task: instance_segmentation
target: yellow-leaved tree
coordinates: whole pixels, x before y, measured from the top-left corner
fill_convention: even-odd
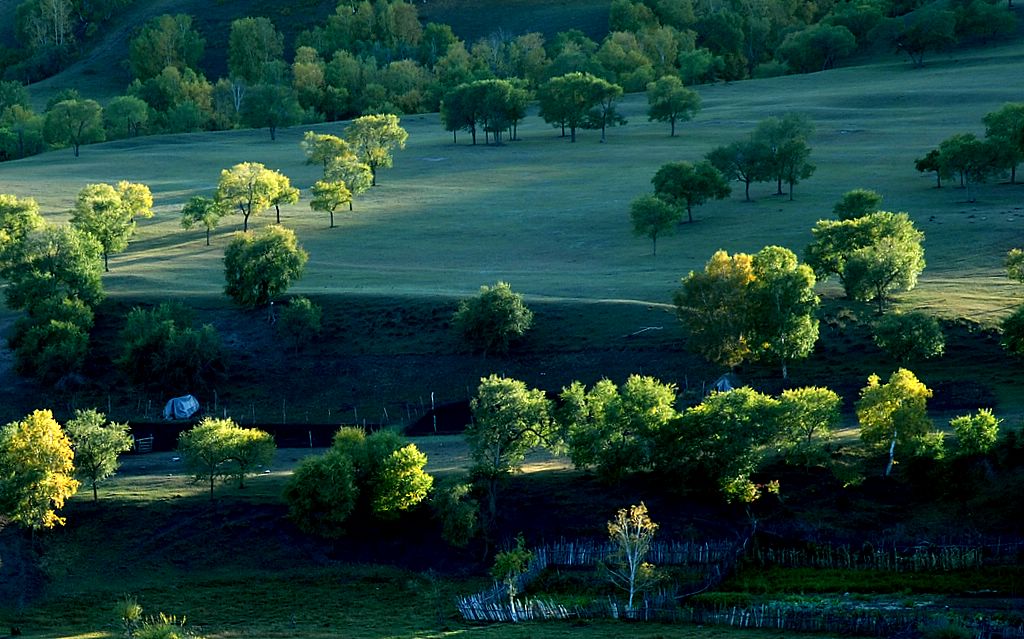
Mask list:
[[[12,422],[0,429],[0,515],[31,529],[51,528],[65,523],[65,519],[57,514],[67,500],[77,492],[80,483],[74,478],[74,454],[69,440],[50,410],[36,410],[21,421]]]

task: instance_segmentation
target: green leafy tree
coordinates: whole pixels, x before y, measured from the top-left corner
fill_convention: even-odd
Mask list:
[[[293,231],[279,226],[272,226],[256,234],[246,233],[236,234],[225,251],[225,274],[226,280],[225,293],[239,305],[251,308],[268,304],[273,297],[284,293],[292,281],[301,277],[308,258],[306,251],[301,248]]]
[[[57,146],[72,146],[75,157],[79,157],[80,145],[103,141],[105,138],[102,119],[102,109],[98,103],[93,100],[79,100],[61,101],[47,111],[44,124],[43,133],[47,142]]]
[[[45,384],[54,384],[67,376],[73,376],[81,371],[88,351],[90,323],[85,326],[64,319],[40,317],[30,317],[28,324],[9,343],[15,351],[15,369],[21,375],[35,377]]]
[[[228,67],[232,78],[239,78],[251,86],[256,84],[262,80],[265,66],[269,63],[283,59],[283,35],[278,32],[271,21],[264,17],[247,17],[234,20],[231,25],[228,41]]]
[[[196,386],[209,388],[223,370],[223,353],[219,336],[215,328],[209,324],[196,328],[192,311],[178,302],[161,303],[153,309],[134,308],[126,315],[125,324],[118,337],[122,350],[115,362],[130,382],[144,386],[176,387],[183,389]]]
[[[551,403],[540,390],[527,388],[522,381],[492,375],[482,379],[476,395],[470,403],[474,421],[466,428],[465,434],[473,463],[471,474],[483,481],[488,503],[487,511],[492,522],[496,516],[499,483],[505,477],[519,469],[527,452],[536,447],[550,442],[554,429],[551,416],[552,410]]]
[[[787,361],[808,357],[818,339],[819,322],[814,316],[820,301],[814,291],[816,280],[812,269],[804,264],[799,264],[795,255],[787,249],[769,245],[752,257],[753,280],[746,295],[750,326],[747,331],[754,358],[778,361],[781,366],[783,378],[788,378]]]
[[[693,222],[692,211],[693,207],[701,205],[712,199],[723,199],[729,196],[731,189],[722,173],[711,163],[705,160],[696,163],[684,162],[674,162],[662,165],[652,179],[656,195],[665,201],[677,207],[685,207],[689,223]]]
[[[754,132],[753,141],[761,145],[765,151],[764,161],[768,175],[777,182],[777,195],[783,195],[782,185],[787,182],[790,186],[790,199],[792,199],[792,185],[812,175],[816,168],[807,161],[811,150],[806,141],[813,132],[813,126],[804,115],[797,113],[787,113],[780,117],[770,117],[760,122]]]
[[[214,198],[218,205],[230,208],[237,207],[243,216],[243,231],[247,231],[249,218],[269,209],[273,204],[278,182],[276,176],[261,163],[246,162],[234,165],[231,169],[222,170],[216,193]]]
[[[510,609],[513,621],[518,621],[515,603],[515,598],[518,593],[518,589],[520,577],[527,571],[533,558],[533,553],[526,549],[524,537],[520,533],[517,537],[515,547],[499,552],[495,555],[494,562],[490,572],[493,578],[504,585],[509,599]]]
[[[825,445],[829,442],[840,425],[841,418],[840,414],[841,398],[831,389],[817,387],[805,387],[784,390],[779,399],[779,437],[784,450],[785,457],[788,462],[809,466],[826,460]]]
[[[873,374],[869,377],[867,386],[862,389],[860,397],[856,404],[856,413],[860,425],[862,442],[873,447],[888,447],[888,460],[884,475],[890,475],[898,451],[914,452],[933,431],[933,424],[927,415],[926,404],[932,393],[911,371],[901,368],[890,376],[888,382],[883,384],[878,376]]]
[[[192,17],[185,14],[168,15],[164,14],[148,21],[131,41],[129,45],[129,63],[135,77],[142,80],[157,76],[166,67],[174,67],[182,71],[189,68],[197,71],[204,54],[205,40],[193,27]]]
[[[648,195],[636,199],[631,203],[630,214],[634,235],[651,238],[652,242],[652,255],[656,255],[657,239],[659,235],[666,235],[671,233],[679,221],[682,211],[656,196]]]
[[[986,139],[1001,150],[999,155],[1003,158],[1004,168],[1010,169],[1010,184],[1016,184],[1016,168],[1024,158],[1024,103],[1007,103],[997,110],[986,114],[983,119],[986,129]]]
[[[328,134],[320,134],[307,130],[301,143],[301,147],[307,159],[307,164],[320,164],[326,172],[330,162],[338,158],[352,155],[348,143],[340,137]]]
[[[714,149],[706,155],[706,159],[727,178],[743,182],[745,186],[745,200],[750,202],[750,183],[770,180],[772,176],[771,151],[762,141],[752,139],[737,141]]]
[[[71,219],[72,226],[94,237],[101,245],[103,252],[104,270],[109,271],[109,254],[124,252],[135,230],[137,217],[148,218],[153,216],[153,200],[149,188],[145,185],[121,181],[115,187],[108,184],[89,184],[79,192]]]
[[[939,162],[946,174],[959,174],[961,185],[965,188],[968,201],[973,203],[977,196],[971,192],[971,184],[984,183],[998,169],[998,147],[987,141],[978,139],[974,134],[954,134],[939,144]]]
[[[645,561],[650,551],[654,536],[659,526],[651,520],[645,504],[642,502],[627,509],[620,509],[614,518],[607,523],[609,538],[616,548],[616,552],[612,561],[605,565],[608,577],[615,586],[628,592],[627,612],[633,612],[635,597],[657,584],[658,577],[653,565]]]
[[[17,159],[44,152],[47,147],[44,136],[45,117],[36,114],[28,108],[16,104],[0,111],[0,157],[5,156],[9,159]]]
[[[348,190],[350,195],[348,200],[349,210],[353,211],[353,201],[355,197],[364,193],[369,190],[373,182],[373,174],[371,168],[366,164],[359,161],[352,153],[330,159],[325,171],[325,180],[329,182],[342,182]]]
[[[36,410],[21,421],[12,422],[0,429],[0,514],[15,522],[33,530],[63,525],[66,520],[57,514],[67,499],[75,494],[80,484],[74,477],[73,452],[70,441],[49,410]]]
[[[210,247],[210,233],[217,228],[221,219],[229,213],[224,206],[213,198],[202,196],[192,196],[183,207],[181,224],[183,228],[187,230],[201,225],[206,231],[206,245]]]
[[[913,361],[929,359],[943,355],[945,344],[945,337],[937,319],[927,313],[919,312],[901,313],[897,312],[889,315],[876,322],[874,328],[874,340],[876,345],[902,365]]]
[[[779,437],[778,400],[744,387],[726,392],[712,393],[700,404],[684,411],[675,429],[666,429],[656,449],[655,468],[663,472],[690,477],[692,481],[716,485],[727,500],[749,503],[758,499],[764,489],[775,490],[775,485],[770,483],[766,486],[755,484],[751,477],[762,465],[769,451],[777,446]]]
[[[94,237],[70,226],[49,226],[28,234],[8,254],[8,258],[0,269],[0,274],[6,281],[5,298],[9,308],[28,310],[31,314],[34,307],[42,301],[58,299],[77,299],[91,307],[97,305],[104,295],[101,279],[103,270],[102,247]]]
[[[623,89],[620,85],[598,78],[591,88],[594,95],[595,103],[588,113],[584,128],[601,129],[601,143],[606,142],[606,131],[609,126],[624,125],[628,122],[617,111],[616,102],[623,94]]]
[[[408,134],[400,125],[399,117],[391,114],[361,116],[352,121],[345,131],[345,138],[360,161],[370,167],[372,175],[371,185],[376,186],[376,177],[379,169],[390,168],[393,164],[392,152],[395,148],[404,149]]]
[[[292,345],[296,353],[304,346],[310,343],[322,332],[322,308],[305,297],[293,297],[280,313],[280,317],[275,326],[278,333],[286,344]]]
[[[507,353],[512,342],[525,334],[532,324],[533,314],[523,302],[521,295],[512,291],[510,285],[505,282],[498,282],[492,287],[482,286],[477,296],[462,300],[452,318],[453,325],[471,345],[482,350],[485,356],[489,352]]]
[[[995,417],[990,409],[981,408],[973,415],[962,415],[951,419],[949,423],[955,434],[958,444],[958,454],[962,456],[982,454],[986,453],[994,447],[998,440],[999,430],[1002,420]]]
[[[1004,264],[1009,278],[1018,282],[1024,283],[1024,251],[1016,248],[1010,250],[1007,254]]]
[[[356,484],[352,457],[332,450],[326,454],[307,457],[296,467],[285,488],[284,497],[289,509],[289,515],[299,528],[307,532],[325,537],[339,537],[344,534],[344,524],[355,509],[359,491]]]
[[[267,432],[257,429],[236,427],[231,434],[231,440],[229,444],[229,460],[227,476],[237,480],[239,489],[245,489],[244,481],[246,476],[254,474],[260,467],[269,466],[273,461],[276,450],[276,445],[272,436]]]
[[[928,5],[906,15],[885,20],[879,27],[878,37],[888,39],[896,50],[905,53],[910,57],[913,67],[920,68],[924,66],[924,57],[927,52],[944,49],[956,42],[955,28],[956,18],[953,12],[939,8],[935,5]]]
[[[274,206],[276,215],[276,223],[281,224],[281,216],[280,207],[296,203],[299,201],[301,195],[300,190],[292,186],[288,177],[277,171],[272,171],[273,193],[270,199],[270,203]]]
[[[0,194],[0,260],[5,260],[12,256],[5,257],[9,252],[14,251],[29,234],[40,230],[45,226],[45,221],[39,211],[39,206],[33,198],[21,198],[8,194]]]
[[[477,532],[479,524],[478,520],[479,504],[471,495],[472,485],[458,478],[442,484],[434,489],[431,503],[436,517],[440,520],[442,527],[442,538],[451,545],[457,547],[465,547]]]
[[[103,111],[103,119],[106,137],[111,140],[138,136],[148,120],[149,114],[149,107],[143,100],[134,96],[119,96],[110,101]]]
[[[330,228],[335,228],[334,219],[335,212],[346,204],[352,202],[352,195],[343,181],[334,181],[318,180],[311,188],[312,199],[310,201],[310,208],[315,211],[326,212],[330,215]]]
[[[85,410],[75,410],[75,417],[67,422],[66,428],[74,453],[75,474],[80,480],[90,483],[95,503],[98,499],[97,484],[115,473],[119,465],[119,455],[132,449],[134,441],[127,424],[108,422],[105,415],[93,409]]]
[[[777,48],[777,56],[789,66],[795,73],[810,73],[833,68],[837,62],[845,58],[855,51],[857,46],[856,38],[847,27],[841,25],[819,24],[805,27],[786,36]]]
[[[942,177],[949,177],[947,168],[942,164],[939,149],[932,149],[922,157],[915,159],[915,169],[920,173],[934,172],[936,179],[936,188],[942,188]]]
[[[877,301],[881,313],[889,293],[895,290],[912,290],[925,264],[922,242],[925,236],[914,225],[907,214],[878,211],[861,217],[841,221],[819,220],[812,230],[813,240],[806,249],[805,259],[821,280],[833,275],[838,277],[849,297],[865,301]]]
[[[672,384],[665,384],[652,377],[631,375],[620,389],[608,379],[599,380],[589,391],[578,381],[563,389],[560,396],[561,402],[555,414],[560,439],[567,445],[570,457],[577,468],[594,468],[605,480],[616,481],[626,473],[650,468],[655,443],[662,430],[668,427],[678,415],[675,409],[676,387]]]
[[[1002,336],[1001,342],[1004,349],[1018,356],[1024,355],[1024,306],[1020,306],[1015,310],[1001,322]]]
[[[590,111],[600,103],[603,86],[608,83],[588,73],[572,72],[551,79],[539,89],[538,96],[540,107],[540,116],[547,122],[570,130],[570,142],[576,142],[576,131],[586,125]]]
[[[883,196],[875,191],[868,189],[860,188],[845,192],[833,208],[833,214],[840,220],[848,220],[862,217],[880,210]]]
[[[751,255],[740,253],[731,256],[724,251],[718,251],[709,259],[703,271],[690,273],[683,279],[681,288],[674,294],[673,301],[677,308],[677,315],[688,330],[688,346],[712,362],[732,367],[742,362],[751,353],[751,345],[747,333],[748,320],[746,310],[746,296],[754,275]]]
[[[259,83],[249,88],[246,92],[239,114],[242,122],[252,128],[267,128],[272,141],[276,140],[276,133],[279,128],[286,128],[302,121],[303,113],[295,93],[291,86],[274,83]]]
[[[675,137],[676,123],[691,120],[699,110],[701,104],[699,95],[694,91],[685,87],[680,79],[673,75],[669,75],[647,85],[648,113],[649,120],[670,123],[670,137]]]

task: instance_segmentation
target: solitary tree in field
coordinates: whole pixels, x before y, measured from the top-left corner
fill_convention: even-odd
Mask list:
[[[64,100],[52,107],[46,114],[43,132],[46,141],[57,146],[71,146],[74,151],[74,156],[78,158],[80,145],[104,141],[104,132],[102,120],[102,109],[98,103],[92,100],[76,100]]]
[[[675,137],[676,123],[691,120],[700,108],[700,97],[696,92],[683,86],[682,80],[673,75],[669,75],[647,85],[648,112],[649,120],[655,120],[670,123],[670,137]]]
[[[109,257],[111,253],[118,253],[126,249],[129,241],[134,233],[138,217],[148,218],[153,216],[153,199],[148,186],[121,181],[116,187],[106,184],[89,184],[79,192],[71,219],[72,226],[94,237],[103,248],[104,271],[109,271]]]
[[[942,177],[949,177],[947,170],[941,163],[940,153],[938,149],[932,149],[920,158],[915,159],[915,169],[919,172],[923,173],[934,172],[936,179],[936,188],[942,188]]]
[[[646,505],[642,502],[627,509],[620,509],[614,518],[608,522],[607,526],[610,539],[617,549],[613,561],[606,565],[608,575],[613,584],[629,593],[627,611],[633,612],[635,597],[655,584],[658,579],[653,566],[645,560],[650,551],[653,538],[659,526],[650,519]]]
[[[882,384],[878,375],[872,374],[868,379],[868,385],[861,390],[861,396],[856,405],[856,412],[861,429],[861,439],[868,445],[882,447],[888,444],[888,461],[884,475],[890,476],[898,448],[906,452],[914,452],[934,429],[926,411],[926,403],[933,393],[908,370],[901,368],[892,374],[887,383]]]
[[[105,415],[93,409],[88,410],[76,410],[74,418],[68,421],[66,427],[74,453],[75,474],[80,479],[90,483],[95,501],[98,501],[97,484],[115,473],[119,465],[119,455],[131,449],[134,443],[127,424],[107,422]]]
[[[309,256],[298,243],[294,231],[278,226],[272,226],[255,235],[248,233],[238,233],[226,249],[224,258],[226,283],[225,293],[241,306],[252,308],[268,304],[274,296],[284,293],[292,281],[301,276]]]
[[[272,178],[274,182],[273,193],[270,199],[271,203],[275,207],[277,225],[281,223],[280,210],[280,206],[297,203],[301,195],[299,189],[292,187],[289,178],[277,171],[272,171]]]
[[[635,199],[630,205],[630,215],[635,235],[647,237],[652,240],[652,255],[656,255],[656,245],[658,236],[669,234],[673,231],[680,218],[681,212],[678,208],[673,206],[656,196],[648,195]]]
[[[328,212],[330,216],[330,228],[335,228],[334,215],[337,210],[347,203],[351,203],[352,194],[346,187],[345,183],[341,181],[328,181],[320,180],[315,183],[311,189],[312,197],[310,201],[310,207],[316,211]]]
[[[202,196],[192,196],[182,208],[182,227],[187,230],[201,225],[206,230],[206,245],[210,247],[210,236],[212,231],[218,227],[220,220],[229,212],[213,198]]]
[[[276,133],[279,128],[285,128],[298,123],[302,117],[302,111],[294,91],[290,86],[274,83],[259,83],[247,90],[240,113],[241,118],[244,123],[252,128],[267,128],[272,141],[276,140]]]
[[[228,477],[233,433],[237,427],[231,419],[205,418],[200,424],[180,434],[178,440],[178,450],[188,471],[193,474],[196,481],[209,481],[210,500],[213,500],[214,482],[219,477]]]
[[[466,427],[466,437],[473,463],[472,472],[483,480],[488,502],[488,511],[492,523],[496,515],[498,486],[503,478],[519,469],[528,451],[540,445],[548,443],[553,431],[550,402],[541,390],[527,388],[522,381],[492,375],[481,380],[476,396],[470,403],[474,421]]]
[[[453,325],[471,345],[482,350],[485,356],[489,352],[507,353],[512,342],[525,334],[532,324],[533,314],[523,302],[521,295],[512,291],[510,285],[505,282],[498,282],[492,287],[482,286],[477,296],[462,300],[452,318]]]
[[[712,199],[723,199],[729,196],[731,189],[722,173],[710,162],[703,160],[695,164],[688,162],[674,162],[662,165],[652,179],[656,195],[663,200],[677,207],[686,207],[688,222],[693,223],[692,208],[703,204]]]
[[[51,528],[65,523],[65,519],[57,514],[67,500],[77,492],[80,483],[74,479],[73,452],[70,441],[49,410],[36,410],[21,421],[11,422],[0,429],[0,515],[31,529]]]
[[[833,212],[839,220],[847,220],[862,217],[879,210],[884,197],[875,191],[868,189],[858,188],[845,193],[833,207]]]
[[[243,216],[243,231],[247,231],[249,218],[266,210],[271,206],[277,193],[278,183],[277,176],[262,164],[253,162],[235,164],[231,169],[222,170],[214,200],[220,205],[229,208],[237,208]]]
[[[398,116],[390,114],[362,116],[353,120],[345,132],[345,138],[358,158],[371,169],[372,177],[371,185],[376,186],[377,171],[382,168],[390,168],[393,164],[393,149],[404,149],[409,134],[400,125]]]

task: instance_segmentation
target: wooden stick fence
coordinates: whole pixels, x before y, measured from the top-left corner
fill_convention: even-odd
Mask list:
[[[834,546],[830,544],[805,546],[796,548],[782,548],[763,545],[753,548],[748,557],[760,566],[799,567],[858,570],[880,570],[901,572],[950,571],[986,566],[1015,564],[1019,562],[1024,552],[1024,542],[993,544],[952,544],[940,545],[924,544],[899,548],[867,545],[857,550],[847,545]]]

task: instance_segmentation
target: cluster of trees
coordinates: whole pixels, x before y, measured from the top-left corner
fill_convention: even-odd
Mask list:
[[[51,528],[66,522],[58,513],[66,501],[76,493],[82,482],[87,482],[92,488],[94,501],[98,499],[97,484],[117,471],[119,455],[132,447],[133,441],[126,425],[108,422],[103,414],[93,410],[78,410],[63,428],[49,410],[36,410],[22,420],[10,423],[0,428],[0,520],[7,520],[31,529]]]
[[[362,428],[344,427],[337,431],[331,448],[326,454],[308,457],[301,462],[288,482],[284,494],[292,518],[302,530],[327,537],[338,537],[344,535],[346,522],[351,518],[393,519],[426,499],[433,485],[433,477],[424,471],[428,459],[414,444],[406,443],[400,435],[386,429],[368,435]]]
[[[240,489],[244,487],[244,478],[271,464],[277,448],[272,437],[264,431],[240,427],[233,420],[207,417],[190,430],[180,433],[178,441],[178,448],[185,466],[197,482],[209,482],[210,499],[214,497],[215,479],[236,480]]]
[[[1016,168],[1024,158],[1024,103],[1006,103],[999,109],[984,115],[985,138],[978,138],[974,133],[960,133],[952,135],[922,157],[915,160],[915,168],[921,173],[934,173],[937,187],[941,188],[943,179],[957,178],[961,187],[965,189],[967,200],[973,203],[976,199],[976,192],[972,191],[972,186],[1009,174],[1010,184],[1016,184]]]

